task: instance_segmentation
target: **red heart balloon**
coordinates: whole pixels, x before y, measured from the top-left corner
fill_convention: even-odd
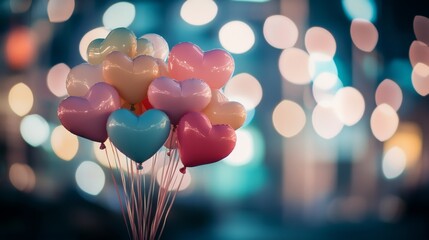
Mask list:
[[[120,98],[115,88],[106,83],[100,82],[92,86],[88,92],[84,97],[80,97],[72,96],[62,101],[59,105],[57,112],[59,119],[64,127],[76,135],[95,141],[103,143],[107,138],[106,122],[109,116],[112,112],[120,108]]]
[[[188,42],[184,42],[174,46],[169,55],[168,61],[169,73],[172,78],[180,81],[192,78],[197,78],[204,81],[213,89],[218,89],[224,86],[226,82],[230,79],[235,67],[233,58],[229,53],[223,50],[219,49],[203,52],[198,46]]]
[[[184,174],[186,171],[186,167],[192,167],[216,162],[228,156],[234,148],[236,143],[236,135],[234,129],[227,125],[211,125],[210,121],[204,114],[197,112],[190,112],[182,117],[177,128],[177,136],[179,144],[179,149],[181,160],[184,166],[185,167],[179,170]]]

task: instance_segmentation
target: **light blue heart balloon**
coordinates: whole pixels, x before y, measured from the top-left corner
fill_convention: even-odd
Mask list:
[[[115,147],[131,159],[138,163],[141,163],[145,161],[155,154],[163,145],[169,136],[170,130],[170,122],[168,116],[160,110],[152,109],[145,112],[141,115],[137,116],[128,110],[124,109],[120,109],[113,112],[109,117],[107,124],[107,128],[108,136]]]

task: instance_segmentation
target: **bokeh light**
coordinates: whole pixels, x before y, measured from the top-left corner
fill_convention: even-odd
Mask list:
[[[417,15],[414,19],[413,26],[414,32],[417,39],[418,40],[427,44],[429,44],[429,30],[428,32],[429,26],[429,18],[422,16]]]
[[[307,50],[310,55],[315,53],[317,54],[321,54],[331,57],[329,58],[333,58],[335,54],[336,50],[336,43],[335,39],[331,33],[327,30],[325,28],[319,27],[313,27],[309,29],[308,29],[305,35],[305,46]]]
[[[51,22],[62,22],[66,21],[72,16],[75,6],[75,1],[73,0],[49,0],[47,6],[47,11],[50,23]]]
[[[396,131],[398,127],[399,122],[399,118],[396,112],[390,105],[386,104],[381,104],[376,107],[371,116],[370,122],[372,134],[380,141],[385,141],[392,137]]]
[[[309,68],[309,57],[308,53],[300,49],[296,48],[289,48],[282,51],[279,60],[279,69],[282,76],[288,81],[295,84],[301,84],[299,85],[310,83],[311,79]]]
[[[272,119],[274,127],[278,133],[287,138],[292,137],[296,135],[302,130],[305,125],[306,121],[306,116],[304,111],[300,105],[292,101],[288,100],[283,100],[276,106],[273,112]]]
[[[11,0],[9,1],[10,5],[10,8],[13,13],[23,13],[27,11],[30,7],[32,3],[32,0]]]
[[[87,61],[88,60],[87,55],[87,49],[89,45],[93,40],[97,39],[106,38],[110,31],[107,29],[103,27],[97,27],[99,28],[95,28],[87,32],[82,38],[79,45],[79,51],[81,56],[83,60]]]
[[[375,22],[377,17],[377,7],[374,0],[342,0],[342,6],[344,10],[347,17],[351,20],[355,19],[356,18],[360,18],[373,22]]]
[[[421,96],[425,96],[429,94],[429,66],[425,64],[421,63],[417,63],[413,69],[412,74],[412,82],[413,86],[417,93],[421,95]]]
[[[7,64],[14,69],[23,69],[31,65],[36,57],[37,51],[37,44],[35,35],[32,30],[26,27],[21,26],[14,28],[7,34],[5,44],[5,52],[4,52]]]
[[[128,27],[134,20],[136,14],[136,10],[134,5],[132,3],[126,2],[117,2],[109,7],[104,13],[102,19],[104,27],[108,29],[113,29],[121,27]]]
[[[388,179],[391,179],[396,178],[402,174],[405,169],[407,160],[404,152],[401,148],[397,147],[392,147],[392,148],[385,152],[382,163],[382,168],[384,176]]]
[[[331,106],[333,103],[336,92],[343,87],[343,84],[336,74],[333,74],[328,72],[324,72],[320,74],[314,79],[312,89],[312,93],[314,98],[317,103],[323,106]]]
[[[283,49],[293,47],[297,41],[299,33],[298,29],[296,25],[292,20],[285,16],[281,15],[272,15],[267,18],[264,23],[263,28],[263,33],[266,40],[270,45],[276,48]]]
[[[240,166],[248,164],[252,159],[254,155],[254,151],[258,148],[255,146],[255,142],[254,137],[251,132],[245,129],[246,128],[243,128],[236,130],[236,136],[237,138],[235,147],[228,157],[227,157],[222,161],[230,165],[235,166]]]
[[[308,70],[311,78],[313,79],[322,73],[332,73],[330,74],[338,75],[338,70],[335,62],[334,59],[327,55],[318,53],[311,53],[309,57],[309,63]]]
[[[33,105],[34,100],[32,91],[31,90],[28,86],[23,83],[17,83],[17,84],[13,86],[9,92],[8,99],[9,105],[13,112],[19,116],[23,116],[29,113]]]
[[[422,63],[429,66],[429,48],[425,43],[415,40],[417,41],[413,41],[411,45],[410,44],[409,55],[410,61],[412,66],[415,67],[418,63]]]
[[[206,24],[212,21],[216,17],[218,9],[217,4],[212,0],[188,0],[183,3],[180,11],[180,15],[184,21],[192,25],[197,25],[197,26]]]
[[[255,42],[255,36],[253,31],[248,24],[241,21],[231,21],[222,26],[219,32],[219,39],[222,46],[231,53],[240,54],[244,53],[251,49]]]
[[[397,111],[400,107],[401,106],[403,97],[401,87],[393,81],[389,79],[384,79],[377,88],[375,95],[376,104],[379,105],[383,103],[385,103],[389,105],[394,109]]]
[[[354,44],[357,48],[365,52],[372,52],[377,44],[379,38],[378,31],[374,25],[369,21],[362,19],[354,19],[351,24],[350,31],[351,37]]]
[[[13,163],[10,168],[9,171],[9,179],[12,185],[17,189],[21,191],[28,192],[32,191],[34,188],[36,184],[36,176],[34,172],[31,167],[26,164],[20,163]]]
[[[22,119],[21,123],[20,124],[20,132],[23,139],[30,145],[34,147],[40,146],[42,144],[48,139],[50,131],[49,126],[46,120],[41,116],[36,114],[31,114],[33,115],[28,115]]]
[[[174,171],[172,179],[172,182],[169,182],[164,179],[163,181],[163,175],[165,179],[167,169],[165,168],[167,167],[162,167],[157,171],[156,178],[158,185],[163,188],[168,190],[169,191],[174,191],[179,190],[177,191],[182,191],[186,189],[191,185],[192,179],[190,172],[191,171],[187,171],[185,175],[179,172],[181,171]],[[182,182],[180,183],[180,181],[183,176]]]
[[[66,83],[67,77],[70,71],[70,69],[67,65],[63,63],[59,63],[52,67],[49,71],[47,75],[47,85],[49,89],[54,95],[58,97],[62,97],[67,95]]]
[[[75,179],[78,186],[82,191],[91,195],[98,195],[102,190],[104,186],[105,182],[105,176],[104,172],[101,167],[97,164],[91,161],[83,161],[78,167],[75,174]]]
[[[365,107],[365,102],[363,97],[361,93],[356,89],[352,87],[346,87],[337,91],[334,98],[334,108],[340,121],[347,126],[351,126],[357,123],[362,117],[364,113]]]
[[[421,126],[420,128],[418,124],[411,122],[403,122],[405,123],[400,123],[396,132],[391,138],[384,143],[384,150],[386,151],[394,147],[398,147],[402,149],[406,155],[407,161],[407,167],[412,167],[416,165],[421,159],[422,152],[423,146],[423,139]]]
[[[108,168],[112,167],[113,169],[116,168],[120,167],[125,170],[126,170],[126,156],[121,152],[117,150],[116,151],[112,148],[112,144],[107,144],[106,142],[105,147],[107,147],[103,150],[100,149],[100,143],[98,142],[93,142],[93,151],[96,158],[99,163],[103,166]],[[120,165],[115,162],[115,159],[119,160],[121,164]],[[106,150],[108,155],[106,157]],[[109,164],[110,161],[110,166]]]
[[[74,158],[78,151],[79,146],[79,142],[77,136],[71,133],[67,130],[61,125],[56,127],[53,131],[51,135],[51,145],[54,152],[58,157],[64,160],[68,161]]]
[[[335,110],[330,106],[324,106],[317,104],[313,111],[312,116],[312,124],[315,131],[319,136],[325,139],[332,139],[340,133],[343,128],[344,124],[340,120],[337,115]]]
[[[253,76],[247,73],[240,73],[231,78],[226,85],[224,93],[227,98],[231,101],[236,101],[242,104],[245,108],[248,111],[255,108],[260,102],[262,98],[263,94],[262,88],[258,80]]]

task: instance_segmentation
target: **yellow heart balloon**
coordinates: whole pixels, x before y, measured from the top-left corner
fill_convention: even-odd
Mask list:
[[[161,75],[164,67],[165,63],[157,61],[157,59],[150,56],[142,55],[134,59],[132,59],[124,53],[115,51],[109,54],[102,63],[104,80],[115,87],[122,98],[127,102],[131,104],[139,103],[146,98],[148,87],[153,80]]]
[[[103,62],[107,55],[114,51],[118,51],[123,53],[130,57],[136,56],[138,46],[136,37],[134,33],[129,30],[125,28],[118,28],[113,30],[109,33],[105,39],[96,39],[92,41],[89,45],[87,50],[88,60],[89,64],[99,64]],[[142,45],[147,45],[146,43]]]
[[[220,90],[216,89],[212,89],[212,97],[210,102],[207,107],[202,111],[209,119],[213,125],[220,124],[227,124],[236,130],[242,126],[246,118],[246,111],[243,105],[237,102],[229,102],[226,96],[224,96]]]

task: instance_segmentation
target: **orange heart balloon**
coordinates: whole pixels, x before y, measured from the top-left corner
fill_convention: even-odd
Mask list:
[[[133,60],[125,54],[121,52],[111,52],[103,62],[103,76],[106,82],[114,86],[118,91],[120,96],[127,102],[131,104],[135,104],[140,102],[147,97],[147,93],[148,87],[153,80],[161,75],[165,64],[152,57],[144,55],[139,56]]]
[[[214,125],[223,124],[227,124],[231,126],[235,130],[241,127],[245,121],[246,117],[246,111],[243,105],[237,102],[229,102],[226,96],[223,95],[221,91],[216,89],[212,89],[212,97],[210,102],[207,107],[202,112],[209,118],[210,122]]]

